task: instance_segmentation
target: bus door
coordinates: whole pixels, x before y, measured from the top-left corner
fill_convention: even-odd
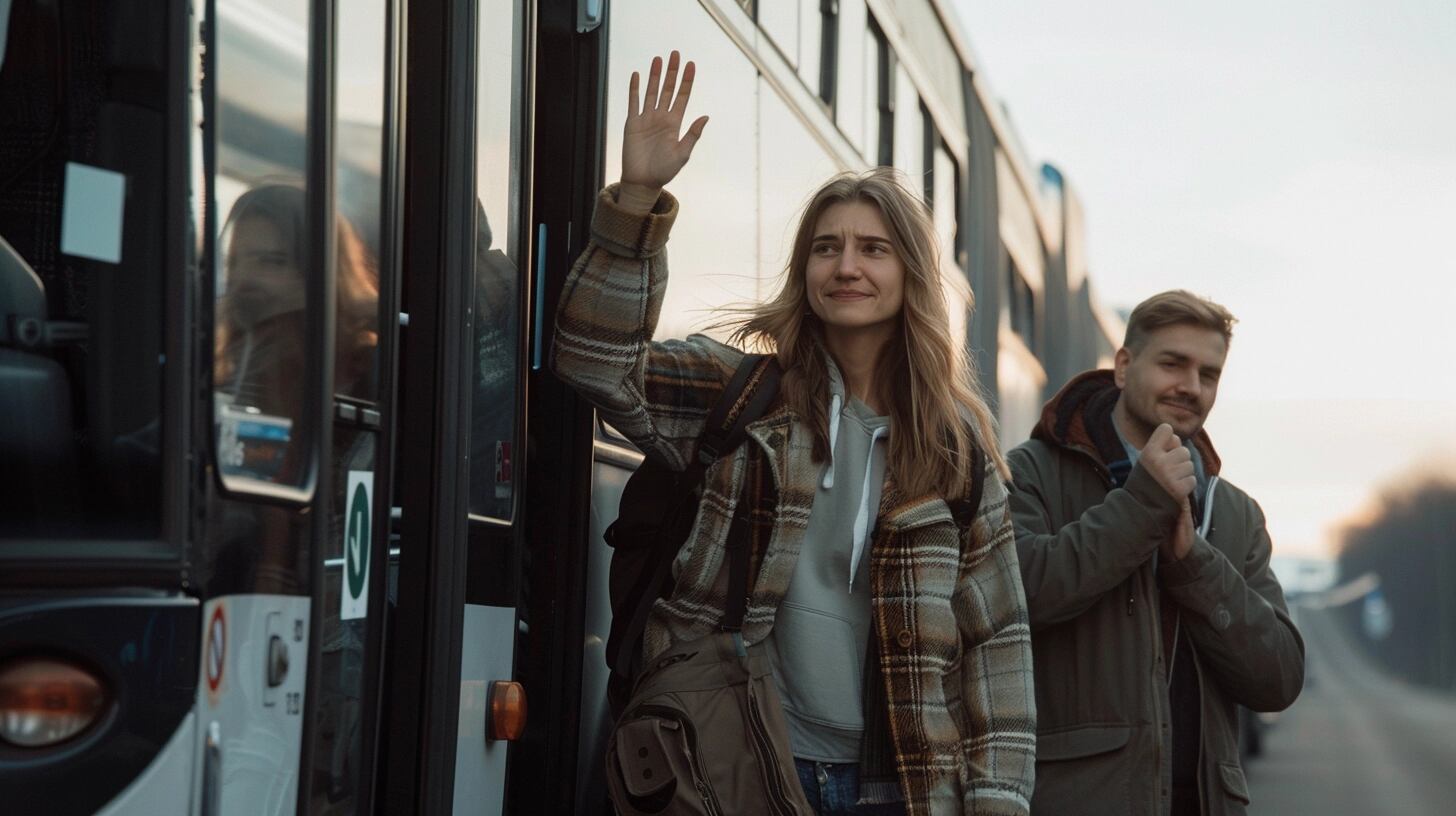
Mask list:
[[[199,574],[202,607],[198,734],[197,808],[203,814],[355,813],[373,810],[374,751],[387,611],[386,591],[390,520],[389,423],[397,330],[398,218],[396,88],[400,8],[387,0],[300,3],[282,0],[211,0],[193,5],[198,35],[198,216],[207,339],[210,457]]]
[[[404,194],[398,401],[393,471],[398,556],[390,561],[387,663],[378,755],[382,809],[392,812],[502,813],[509,749],[524,717],[523,689],[514,682],[523,528],[518,510],[522,499],[525,381],[532,349],[527,320],[533,238],[528,223],[532,187],[529,167],[533,4],[516,0],[457,0],[410,4],[406,30]]]

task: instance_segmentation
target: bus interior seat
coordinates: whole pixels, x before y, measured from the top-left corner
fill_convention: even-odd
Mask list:
[[[66,372],[56,360],[36,351],[46,340],[46,293],[40,278],[5,239],[0,236],[0,520],[6,534],[35,532],[34,523],[43,519],[54,518],[74,509],[76,465],[71,423],[71,392]]]

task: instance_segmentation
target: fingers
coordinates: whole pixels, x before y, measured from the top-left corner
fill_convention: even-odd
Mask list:
[[[697,143],[701,136],[708,122],[709,117],[705,115],[700,117],[692,124],[683,138],[682,143],[690,153]]]
[[[1180,444],[1170,424],[1162,422],[1150,436],[1148,442],[1148,447],[1156,451],[1167,451]]]
[[[1169,465],[1166,472],[1171,484],[1175,489],[1172,495],[1177,498],[1186,500],[1196,487],[1196,475],[1194,466],[1186,450],[1181,448],[1169,454]]]
[[[1195,469],[1189,451],[1181,446],[1173,450],[1167,452],[1164,460],[1166,471],[1170,477],[1176,480],[1181,480],[1186,477],[1193,477]]]
[[[683,69],[681,84],[678,90],[677,95],[671,106],[670,111],[681,117],[688,103],[695,78],[695,65],[692,61],[688,61]]]
[[[640,76],[638,72],[633,72],[631,76],[629,87],[629,100],[628,117],[634,117],[639,115],[639,86]]]
[[[658,99],[663,108],[671,109],[679,70],[680,60],[679,52],[675,50],[670,53],[666,74]]]
[[[659,83],[662,67],[662,61],[660,57],[655,57],[652,61],[642,107],[642,111],[652,111],[657,107]]]

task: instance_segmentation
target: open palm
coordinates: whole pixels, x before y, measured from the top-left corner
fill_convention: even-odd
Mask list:
[[[621,180],[623,187],[653,195],[673,179],[687,162],[708,121],[708,116],[700,117],[679,137],[686,107],[691,94],[695,73],[694,63],[687,61],[678,86],[680,55],[673,50],[668,61],[666,75],[662,76],[662,59],[654,57],[643,98],[639,107],[639,75],[635,72],[631,76],[629,108],[624,130]]]

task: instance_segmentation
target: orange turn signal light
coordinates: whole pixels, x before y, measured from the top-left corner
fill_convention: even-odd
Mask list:
[[[488,693],[489,707],[488,739],[493,740],[504,740],[511,741],[519,738],[525,729],[527,713],[527,702],[524,688],[520,683],[512,681],[495,681],[490,684]]]
[[[29,657],[9,661],[0,667],[0,739],[23,748],[41,748],[61,743],[85,731],[99,718],[107,699],[106,686],[96,675],[71,663],[49,658]]]

